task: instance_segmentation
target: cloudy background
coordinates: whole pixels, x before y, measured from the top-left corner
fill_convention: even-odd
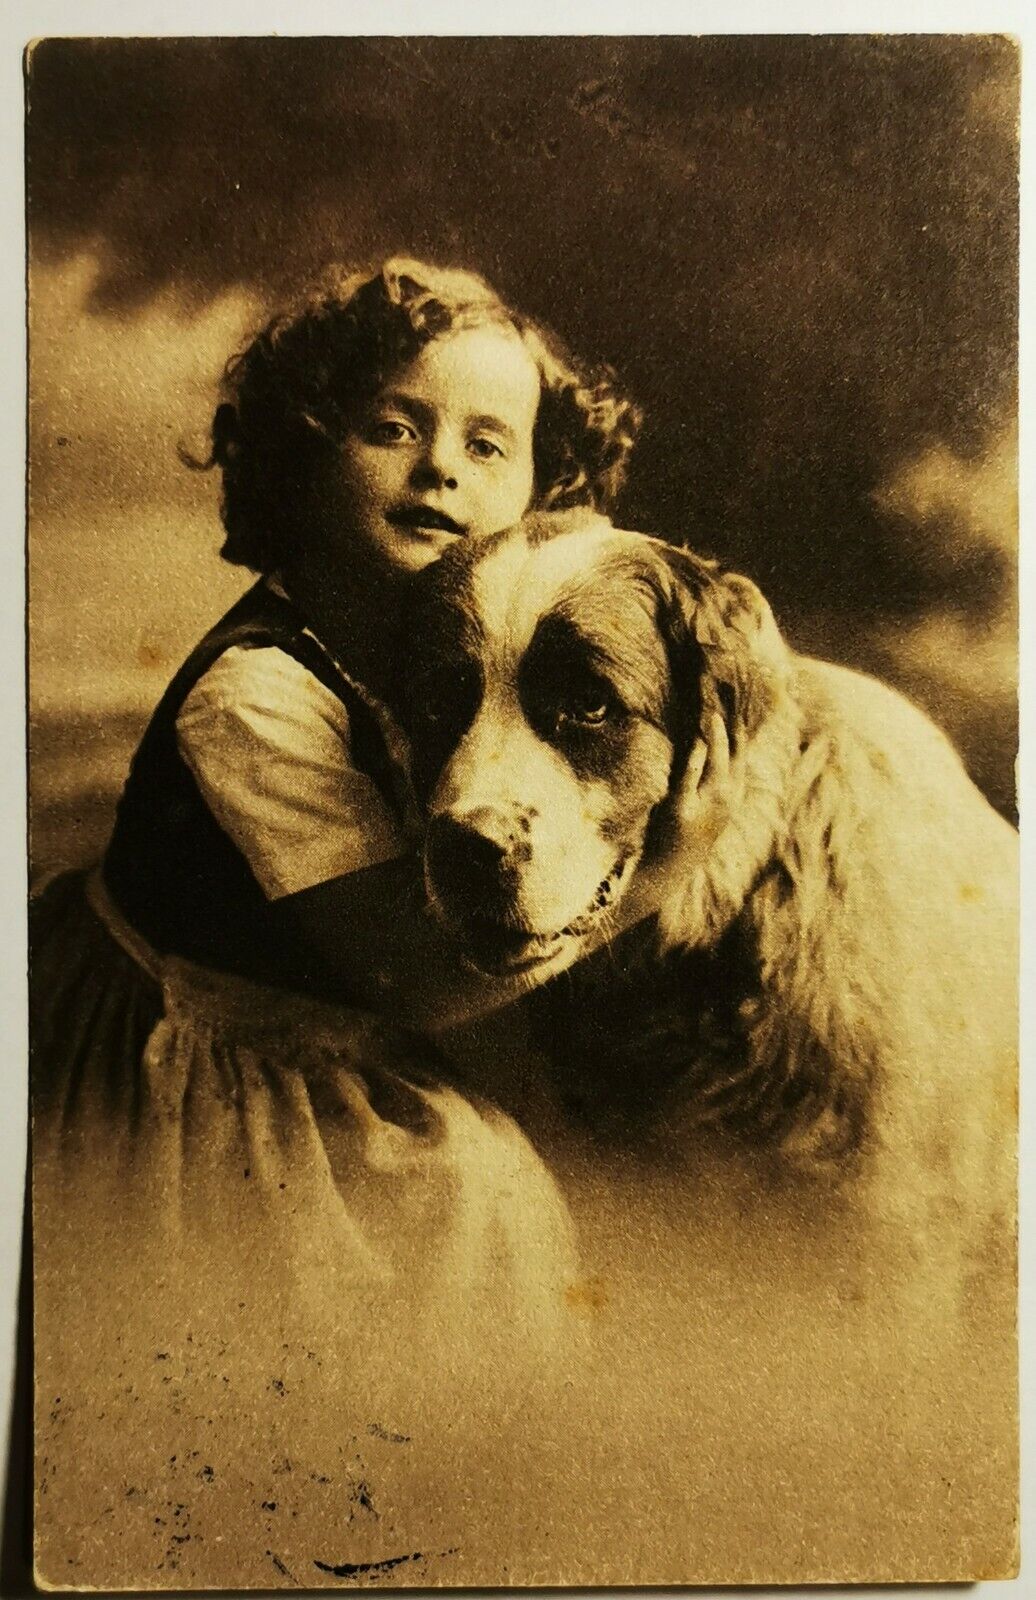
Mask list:
[[[217,483],[180,465],[177,443],[202,448],[221,363],[279,298],[332,260],[362,263],[398,249],[477,266],[520,306],[553,324],[577,350],[613,362],[645,407],[649,421],[622,513],[627,523],[687,541],[753,574],[794,642],[885,675],[929,708],[951,733],[994,804],[1012,813],[1015,734],[1017,52],[997,37],[801,38],[45,41],[30,58],[28,135],[31,292],[30,660],[36,855],[40,866],[87,857],[100,844],[132,741],[178,660],[247,580],[218,561]]]

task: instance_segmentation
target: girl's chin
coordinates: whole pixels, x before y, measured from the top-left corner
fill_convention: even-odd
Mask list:
[[[397,542],[395,550],[390,553],[390,560],[401,569],[412,572],[418,572],[439,559],[453,545],[463,539],[464,535],[450,533],[443,530],[411,530],[405,542]]]

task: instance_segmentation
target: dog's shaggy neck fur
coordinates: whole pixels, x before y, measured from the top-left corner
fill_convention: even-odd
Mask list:
[[[876,1004],[853,973],[851,898],[854,813],[845,771],[847,751],[835,749],[831,734],[814,724],[798,699],[791,655],[770,716],[733,759],[727,821],[702,858],[676,865],[673,896],[661,907],[659,941],[675,967],[683,959],[683,1002],[691,1001],[685,1063],[651,1111],[725,1125],[751,1139],[772,1145],[786,1162],[817,1171],[840,1171],[864,1145],[878,1053],[867,1022]]]
[[[796,694],[790,653],[787,675],[768,718],[732,761],[727,822],[699,858],[673,861],[673,893],[661,910],[656,940],[641,928],[628,938],[621,960],[589,962],[562,978],[543,1027],[562,1074],[561,1091],[570,1106],[600,1132],[626,1143],[652,1127],[710,1125],[775,1158],[778,1169],[835,1182],[854,1173],[865,1153],[878,1050],[867,1019],[876,1013],[853,964],[852,849],[856,822],[845,764],[853,758],[808,716]]]

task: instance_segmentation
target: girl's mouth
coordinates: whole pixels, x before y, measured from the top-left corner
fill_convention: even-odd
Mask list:
[[[466,531],[464,527],[444,512],[432,507],[418,504],[396,506],[386,513],[386,520],[394,526],[417,531],[431,530],[461,536]]]

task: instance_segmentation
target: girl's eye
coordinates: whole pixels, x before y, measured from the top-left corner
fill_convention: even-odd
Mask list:
[[[503,451],[500,445],[490,438],[483,436],[476,436],[469,441],[468,450],[479,459],[487,460],[495,456],[503,456]]]
[[[416,433],[411,425],[398,419],[386,418],[375,421],[372,425],[370,431],[370,436],[373,442],[381,444],[393,444],[406,442],[416,438]]]

